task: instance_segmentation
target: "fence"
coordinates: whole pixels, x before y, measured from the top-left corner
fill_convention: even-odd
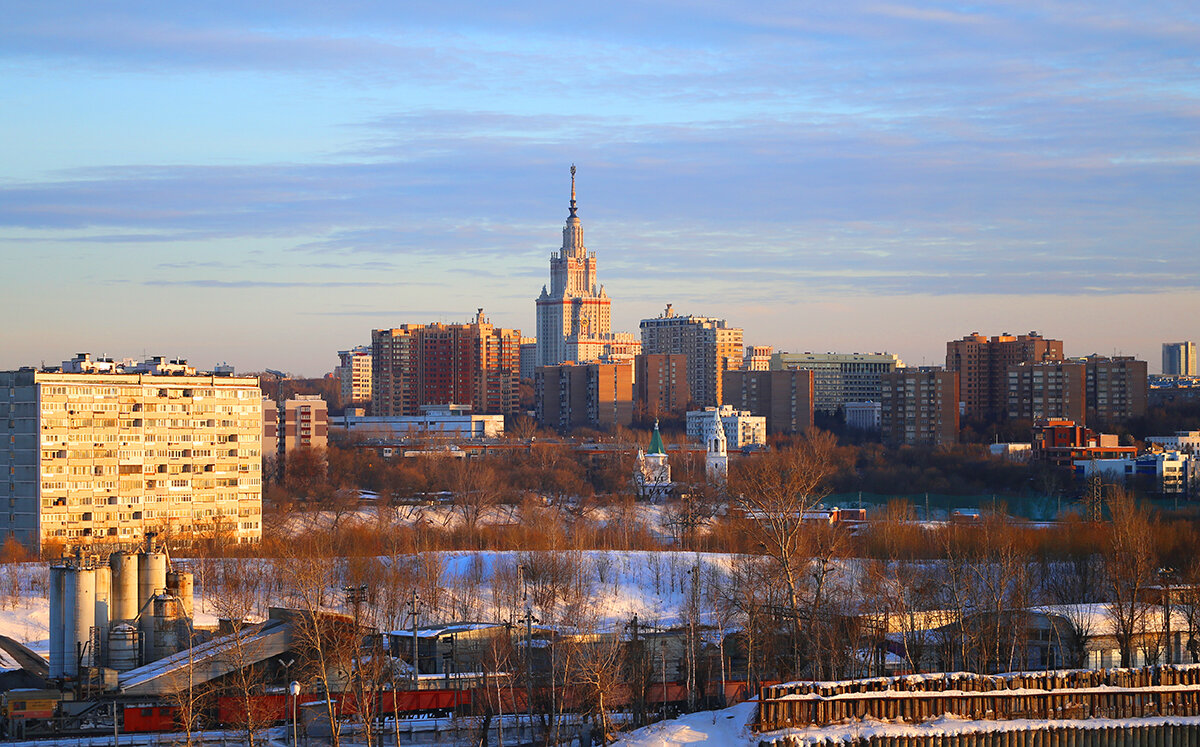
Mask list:
[[[802,747],[807,745],[821,747],[943,747],[1200,747],[1200,724],[1156,724],[1152,725],[1107,725],[1094,727],[1049,725],[1014,731],[979,731],[954,734],[884,735],[810,739],[792,735],[758,741],[758,747]]]
[[[1020,689],[1053,690],[1104,687],[1135,688],[1165,685],[1200,685],[1200,665],[1168,665],[1137,668],[1117,668],[1094,670],[1055,670],[1040,672],[1020,672],[997,675],[986,675],[964,672],[940,673],[825,682],[803,681],[762,687],[762,697],[767,698],[813,694],[827,697],[852,693],[889,692],[931,692],[952,691],[981,692]]]
[[[802,682],[762,687],[755,729],[768,732],[780,728],[831,724],[848,719],[870,718],[915,723],[946,714],[977,720],[1122,718],[1200,715],[1200,667],[1166,666],[1128,669],[1062,671],[990,676],[961,673],[839,682]]]

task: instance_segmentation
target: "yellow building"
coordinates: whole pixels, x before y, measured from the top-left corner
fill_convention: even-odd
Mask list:
[[[262,531],[261,470],[262,398],[257,378],[187,374],[157,375],[142,373],[62,373],[24,369],[0,373],[0,427],[7,427],[7,438],[0,442],[0,461],[8,473],[0,485],[0,539],[11,536],[36,550],[50,542],[66,545],[114,545],[138,542],[146,531],[157,531],[166,542],[221,536],[240,542],[259,541]]]

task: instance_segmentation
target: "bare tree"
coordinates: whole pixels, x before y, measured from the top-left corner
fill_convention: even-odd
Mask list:
[[[284,577],[291,603],[299,612],[293,619],[293,633],[303,658],[302,670],[306,675],[310,686],[317,688],[324,697],[326,713],[330,726],[332,745],[338,747],[341,743],[341,730],[333,694],[342,690],[341,647],[336,639],[335,625],[331,624],[326,608],[332,600],[331,583],[336,585],[339,575],[328,547],[287,545],[288,555],[280,559],[279,569]],[[320,543],[315,536],[312,541]]]
[[[256,696],[263,680],[248,641],[257,633],[259,626],[248,620],[255,609],[261,577],[261,565],[227,562],[220,565],[219,578],[208,600],[213,612],[226,621],[230,629],[223,655],[231,666],[231,673],[225,678],[226,689],[239,704],[234,722],[244,730],[246,743],[251,747],[257,744],[260,731],[270,725],[270,715],[264,713]]]
[[[576,689],[582,704],[601,732],[597,741],[601,744],[607,744],[614,729],[609,713],[615,704],[617,692],[623,684],[624,647],[619,636],[610,632],[580,639],[573,645],[575,664],[571,671],[570,680]]]
[[[1157,566],[1152,543],[1153,535],[1150,520],[1146,512],[1137,506],[1132,496],[1122,489],[1117,489],[1108,500],[1111,517],[1110,533],[1103,557],[1108,608],[1113,620],[1115,634],[1120,652],[1122,668],[1132,666],[1137,635],[1144,629],[1146,611],[1145,590],[1153,581],[1154,570]]]
[[[479,458],[468,458],[454,461],[453,485],[455,510],[462,519],[464,528],[472,532],[477,530],[481,520],[499,501],[502,492],[499,478],[492,466]]]
[[[801,598],[802,574],[807,565],[808,556],[801,531],[805,514],[829,491],[825,484],[833,469],[836,442],[831,434],[813,430],[793,446],[741,462],[731,475],[730,486],[736,504],[746,515],[751,533],[774,563],[784,585],[790,619],[794,673],[799,673],[801,661]]]

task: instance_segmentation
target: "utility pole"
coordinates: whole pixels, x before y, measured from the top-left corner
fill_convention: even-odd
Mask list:
[[[689,669],[687,682],[688,692],[688,707],[691,712],[696,711],[696,688],[697,680],[696,676],[697,662],[695,619],[698,612],[697,579],[699,566],[698,562],[690,569],[691,583],[690,595],[692,599],[691,608],[688,615],[688,659]]]
[[[343,587],[345,602],[353,607],[354,629],[355,644],[353,654],[353,668],[352,681],[357,683],[355,694],[360,710],[367,707],[361,660],[362,639],[361,634],[361,607],[363,602],[367,600],[368,589],[365,585]],[[371,744],[370,723],[368,719],[367,723],[368,735],[368,744]]]
[[[418,647],[417,624],[418,619],[417,612],[418,596],[415,588],[412,593],[410,604],[410,611],[412,630],[412,684],[413,690],[419,689],[418,677],[419,671],[418,662],[419,652]]]
[[[524,575],[525,567],[519,565],[520,580],[522,584],[524,601],[524,612],[526,627],[525,665],[526,669],[527,711],[530,743],[533,741],[533,690],[532,679],[533,675],[532,666],[532,608]],[[551,679],[555,674],[551,672]]]

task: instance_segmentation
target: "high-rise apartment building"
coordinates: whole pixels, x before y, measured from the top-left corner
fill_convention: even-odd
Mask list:
[[[699,406],[721,405],[722,377],[723,372],[741,369],[744,352],[742,328],[728,327],[724,319],[694,316],[678,316],[674,312],[670,303],[659,317],[640,321],[643,354],[681,354],[687,356],[687,377],[692,399]]]
[[[836,412],[850,402],[880,401],[882,389],[882,376],[904,366],[903,362],[897,355],[884,353],[792,353],[780,352],[771,355],[770,366],[771,370],[810,370],[814,372],[814,409],[829,414]]]
[[[1011,419],[1043,419],[1066,420],[1095,427],[1118,423],[1145,414],[1147,403],[1147,363],[1127,356],[1108,357],[1093,355],[1083,358],[1034,364],[1024,363],[1010,366],[1008,376],[1009,385],[1007,417]]]
[[[577,213],[574,165],[571,169],[571,196],[568,219],[564,228],[562,247],[550,257],[550,287],[544,286],[536,302],[536,335],[537,367],[552,366],[567,362],[590,362],[612,355],[631,356],[640,352],[640,346],[633,334],[613,334],[611,330],[611,302],[602,285],[598,286],[596,255],[585,248],[583,227]]]
[[[681,354],[643,354],[636,356],[634,363],[635,405],[643,417],[658,418],[685,413],[691,398],[687,375],[687,357]]]
[[[373,396],[373,413],[380,416],[419,415],[421,405],[471,404],[475,412],[490,414],[507,414],[516,412],[519,406],[520,330],[494,327],[479,309],[474,321],[468,324],[450,324],[404,325],[399,328],[372,330]]]
[[[1183,342],[1171,342],[1162,344],[1162,375],[1167,376],[1197,376],[1196,342],[1187,341]]]
[[[1008,403],[1005,415],[1010,419],[1043,420],[1067,420],[1084,425],[1087,412],[1087,368],[1079,360],[1036,363],[1022,363],[1011,365],[1008,370]]]
[[[261,452],[264,459],[276,456],[279,451],[279,411],[275,400],[263,396],[261,405],[262,417],[262,437]]]
[[[352,349],[338,352],[339,365],[334,372],[340,383],[341,404],[345,407],[362,407],[370,404],[372,400],[372,358],[370,346],[359,346]]]
[[[522,337],[520,340],[520,350],[519,354],[520,364],[520,379],[532,381],[536,375],[537,363],[537,349],[536,338],[528,337]]]
[[[958,372],[959,389],[958,400],[962,405],[963,413],[968,416],[991,417],[1003,416],[1008,406],[1008,371],[1010,366],[1022,363],[1038,363],[1063,359],[1063,341],[1044,338],[1035,332],[1016,336],[1005,333],[990,338],[975,332],[961,339],[947,342],[946,370]]]
[[[261,470],[262,400],[257,378],[178,373],[163,375],[144,373],[66,373],[24,369],[0,373],[0,422],[7,426],[0,454],[9,471],[0,482],[0,522],[0,532],[39,550],[49,542],[72,546],[129,544],[139,542],[146,531],[156,531],[168,541],[225,535],[243,543],[261,539]]]
[[[788,433],[799,433],[813,427],[814,373],[808,370],[749,371],[736,370],[723,373],[723,403],[741,411],[749,411],[752,415],[766,417],[767,434]]]
[[[327,447],[329,422],[326,402],[318,395],[296,395],[283,402],[283,408],[280,432],[282,436],[283,452],[287,453],[300,448],[318,448],[323,449]]]
[[[937,446],[957,443],[959,422],[957,394],[958,390],[957,373],[937,367],[909,367],[884,374],[881,407],[881,430],[884,442],[892,446],[905,445]]]
[[[1148,391],[1148,365],[1146,361],[1137,360],[1130,356],[1119,356],[1109,357],[1093,355],[1085,358],[1086,372],[1087,422],[1097,427],[1119,423],[1128,419],[1145,415],[1147,407]]]
[[[539,368],[535,381],[537,421],[543,425],[565,432],[577,427],[608,428],[617,425],[628,426],[632,423],[633,409],[633,364],[629,362],[616,363],[566,364]]]

